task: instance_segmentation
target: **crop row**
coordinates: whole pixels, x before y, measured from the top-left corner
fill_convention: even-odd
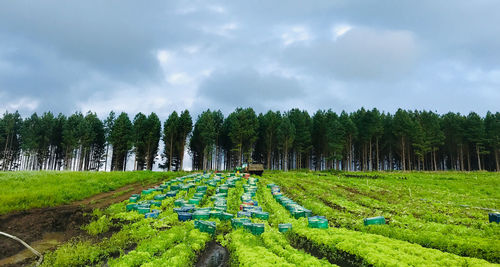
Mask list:
[[[304,248],[314,254],[327,257],[331,262],[338,263],[342,265],[348,263],[358,265],[391,266],[478,266],[487,266],[489,263],[483,260],[471,258],[463,257],[433,249],[423,247],[419,245],[378,235],[366,233],[340,228],[331,227],[327,229],[312,229],[307,226],[306,218],[294,219],[286,209],[274,201],[270,189],[262,193],[264,202],[273,215],[271,215],[269,222],[273,224],[277,224],[287,222],[292,222],[293,230],[286,235],[291,244],[298,247]],[[313,214],[321,210],[307,205],[306,202],[302,202],[303,205],[313,210]],[[268,183],[272,181],[263,178],[263,182]],[[381,226],[368,226],[377,228]],[[272,182],[278,182],[273,179]],[[324,209],[320,211],[325,211],[328,209]]]
[[[148,218],[136,211],[126,211],[127,201],[112,205],[104,211],[95,210],[93,215],[97,218],[84,227],[90,235],[96,235],[96,238],[74,240],[64,244],[54,251],[45,254],[44,266],[75,266],[101,264],[112,266],[185,266],[193,263],[198,253],[203,250],[205,243],[212,238],[209,234],[199,232],[194,226],[193,222],[183,223],[178,221],[177,214],[172,212],[175,201],[183,197],[190,198],[195,194],[195,188],[190,188],[185,191],[182,191],[172,198],[167,198],[161,201],[161,207],[156,207],[160,212],[157,218]],[[156,192],[141,196],[142,201],[151,201],[162,192]],[[120,230],[108,237],[98,238],[112,228],[120,228]]]
[[[263,224],[265,229],[263,233],[253,233],[242,228],[235,229],[226,235],[217,237],[221,243],[225,245],[231,253],[231,264],[237,266],[327,266],[331,265],[328,261],[319,259],[301,250],[292,247],[284,235],[277,230],[277,224],[274,228],[266,219],[252,218],[248,218],[252,223]],[[260,194],[260,189],[256,191],[255,202],[268,207],[261,201]],[[236,188],[241,200],[242,191],[242,181],[236,184]],[[249,178],[248,182],[257,181],[253,178]],[[238,203],[244,203],[241,201]]]
[[[386,189],[380,186],[368,185],[358,180],[358,186],[345,188],[350,181],[355,179],[342,179],[335,177],[322,177],[307,175],[286,176],[282,175],[272,175],[273,181],[283,185],[283,190],[308,207],[316,213],[323,214],[336,226],[364,232],[372,233],[409,242],[459,255],[485,259],[491,262],[500,262],[500,244],[494,240],[500,235],[500,228],[498,224],[490,224],[487,219],[487,212],[483,211],[483,219],[469,223],[474,226],[466,226],[464,221],[473,221],[472,217],[464,219],[460,214],[447,215],[446,210],[434,209],[429,205],[418,200],[406,199],[404,195],[400,195],[400,204],[384,201],[386,195],[379,193]],[[389,221],[387,225],[372,227],[363,226],[363,218],[382,215]],[[393,193],[387,196],[401,193],[392,188]],[[439,218],[438,222],[432,220],[432,218]],[[415,216],[415,210],[421,215]],[[370,199],[369,195],[377,195]],[[415,196],[420,191],[414,191]],[[370,179],[369,184],[375,182]]]

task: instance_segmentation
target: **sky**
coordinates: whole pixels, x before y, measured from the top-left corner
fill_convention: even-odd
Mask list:
[[[399,108],[461,113],[499,111],[500,91],[500,1],[369,1],[344,0],[308,1],[132,1],[122,0],[100,1],[16,1],[0,1],[0,110],[19,111],[24,115],[49,111],[68,114],[91,110],[103,118],[112,110],[131,114],[156,112],[163,121],[174,110],[189,109],[194,116],[207,109],[220,109],[226,115],[237,107],[252,107],[258,112],[299,108],[312,112],[321,109],[354,111],[362,107],[394,113]]]

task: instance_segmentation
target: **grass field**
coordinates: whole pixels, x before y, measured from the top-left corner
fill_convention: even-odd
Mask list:
[[[375,173],[279,172],[267,172],[259,180],[229,177],[216,178],[212,175],[197,175],[173,180],[168,178],[161,181],[166,191],[177,190],[176,197],[168,197],[161,201],[160,207],[150,207],[160,211],[158,218],[147,218],[136,211],[125,211],[129,201],[117,203],[104,210],[95,210],[92,222],[83,228],[93,237],[74,240],[45,255],[44,266],[108,265],[113,266],[193,266],[204,252],[209,241],[215,240],[229,250],[230,266],[312,266],[345,265],[366,266],[489,266],[499,262],[500,249],[497,242],[500,231],[500,224],[488,222],[487,213],[500,208],[498,189],[499,176],[495,173]],[[256,234],[242,228],[233,228],[231,220],[221,219],[215,215],[222,203],[224,211],[236,216],[244,199],[248,199],[253,189],[255,193],[252,199],[270,215],[268,219],[251,218],[251,223],[261,223],[265,230],[262,234]],[[193,221],[180,222],[174,210],[181,199],[187,201],[196,197],[198,186],[209,186],[196,209],[211,210],[209,221],[215,222],[217,231],[212,235],[198,231]],[[267,185],[275,183],[283,194],[317,215],[326,216],[331,226],[326,229],[315,229],[308,227],[308,218],[295,218],[278,200]],[[363,218],[384,215],[388,224],[382,225],[363,226]],[[164,192],[157,191],[141,196],[141,201],[154,201]],[[282,223],[291,223],[293,228],[288,233],[280,233],[277,226]],[[227,196],[218,192],[227,186],[228,190]]]
[[[129,184],[139,182],[145,185],[156,182],[169,177],[174,177],[180,175],[179,173],[141,171],[133,172],[72,172],[50,171],[21,171],[19,172],[0,172],[0,190],[2,191],[0,195],[0,214],[16,211],[27,210],[33,208],[57,206],[57,205],[66,204],[89,197],[96,194],[113,190]]]

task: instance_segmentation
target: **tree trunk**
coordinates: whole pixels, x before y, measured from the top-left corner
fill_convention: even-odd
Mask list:
[[[170,140],[170,144],[169,159],[168,158],[169,162],[169,166],[168,170],[170,171],[172,170],[172,166],[173,160],[172,161],[173,151],[173,135],[172,133]]]
[[[376,138],[376,153],[377,167],[377,171],[381,170],[380,169],[380,165],[379,152],[379,138]]]
[[[372,140],[370,137],[369,144],[369,158],[368,156],[369,161],[369,165],[368,167],[369,171],[372,171],[373,170],[373,166],[371,165],[373,165],[372,158],[373,155],[372,150]]]
[[[185,136],[182,140],[181,138],[181,148],[179,152],[180,165],[179,169],[182,170],[183,170],[183,160],[184,156],[185,142],[186,138]]]
[[[436,151],[435,149],[434,152],[433,157],[434,155],[433,159],[434,165],[434,170],[437,171],[438,170],[437,166]]]
[[[463,171],[464,171],[465,166],[464,165],[464,161],[463,148],[463,144],[460,144],[460,170]]]
[[[495,148],[495,155],[496,171],[499,172],[500,170],[500,164],[498,149]]]
[[[284,152],[284,162],[283,167],[284,171],[288,171],[288,147],[285,141]]]
[[[471,165],[470,152],[468,148],[467,150],[467,159],[468,167],[468,171],[471,171]]]
[[[267,154],[267,169],[269,169],[270,171],[271,167],[270,169],[271,159],[271,149],[268,149]]]
[[[476,149],[477,159],[478,167],[481,172],[482,169],[481,162],[480,153],[480,149],[479,144],[476,144]]]
[[[402,167],[403,171],[406,171],[406,161],[405,154],[406,156],[405,149],[405,143],[403,135],[401,138],[402,156],[401,163],[402,161]]]

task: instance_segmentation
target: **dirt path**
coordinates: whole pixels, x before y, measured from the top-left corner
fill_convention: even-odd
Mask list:
[[[105,208],[110,205],[128,199],[131,194],[136,193],[140,193],[142,190],[153,186],[159,184],[159,182],[145,185],[139,182],[122,187],[115,190],[98,194],[83,200],[77,201],[71,204],[54,207],[33,209],[25,211],[11,213],[0,216],[0,230],[20,238],[29,244],[37,244],[36,240],[41,242],[48,233],[57,233],[59,242],[64,242],[75,236],[81,235],[85,235],[84,231],[80,229],[81,226],[88,223],[91,218],[84,214],[92,212],[96,208]],[[10,257],[22,251],[25,248],[18,242],[0,235],[0,260]],[[53,247],[43,248],[46,250],[54,247],[59,243],[53,243]]]

